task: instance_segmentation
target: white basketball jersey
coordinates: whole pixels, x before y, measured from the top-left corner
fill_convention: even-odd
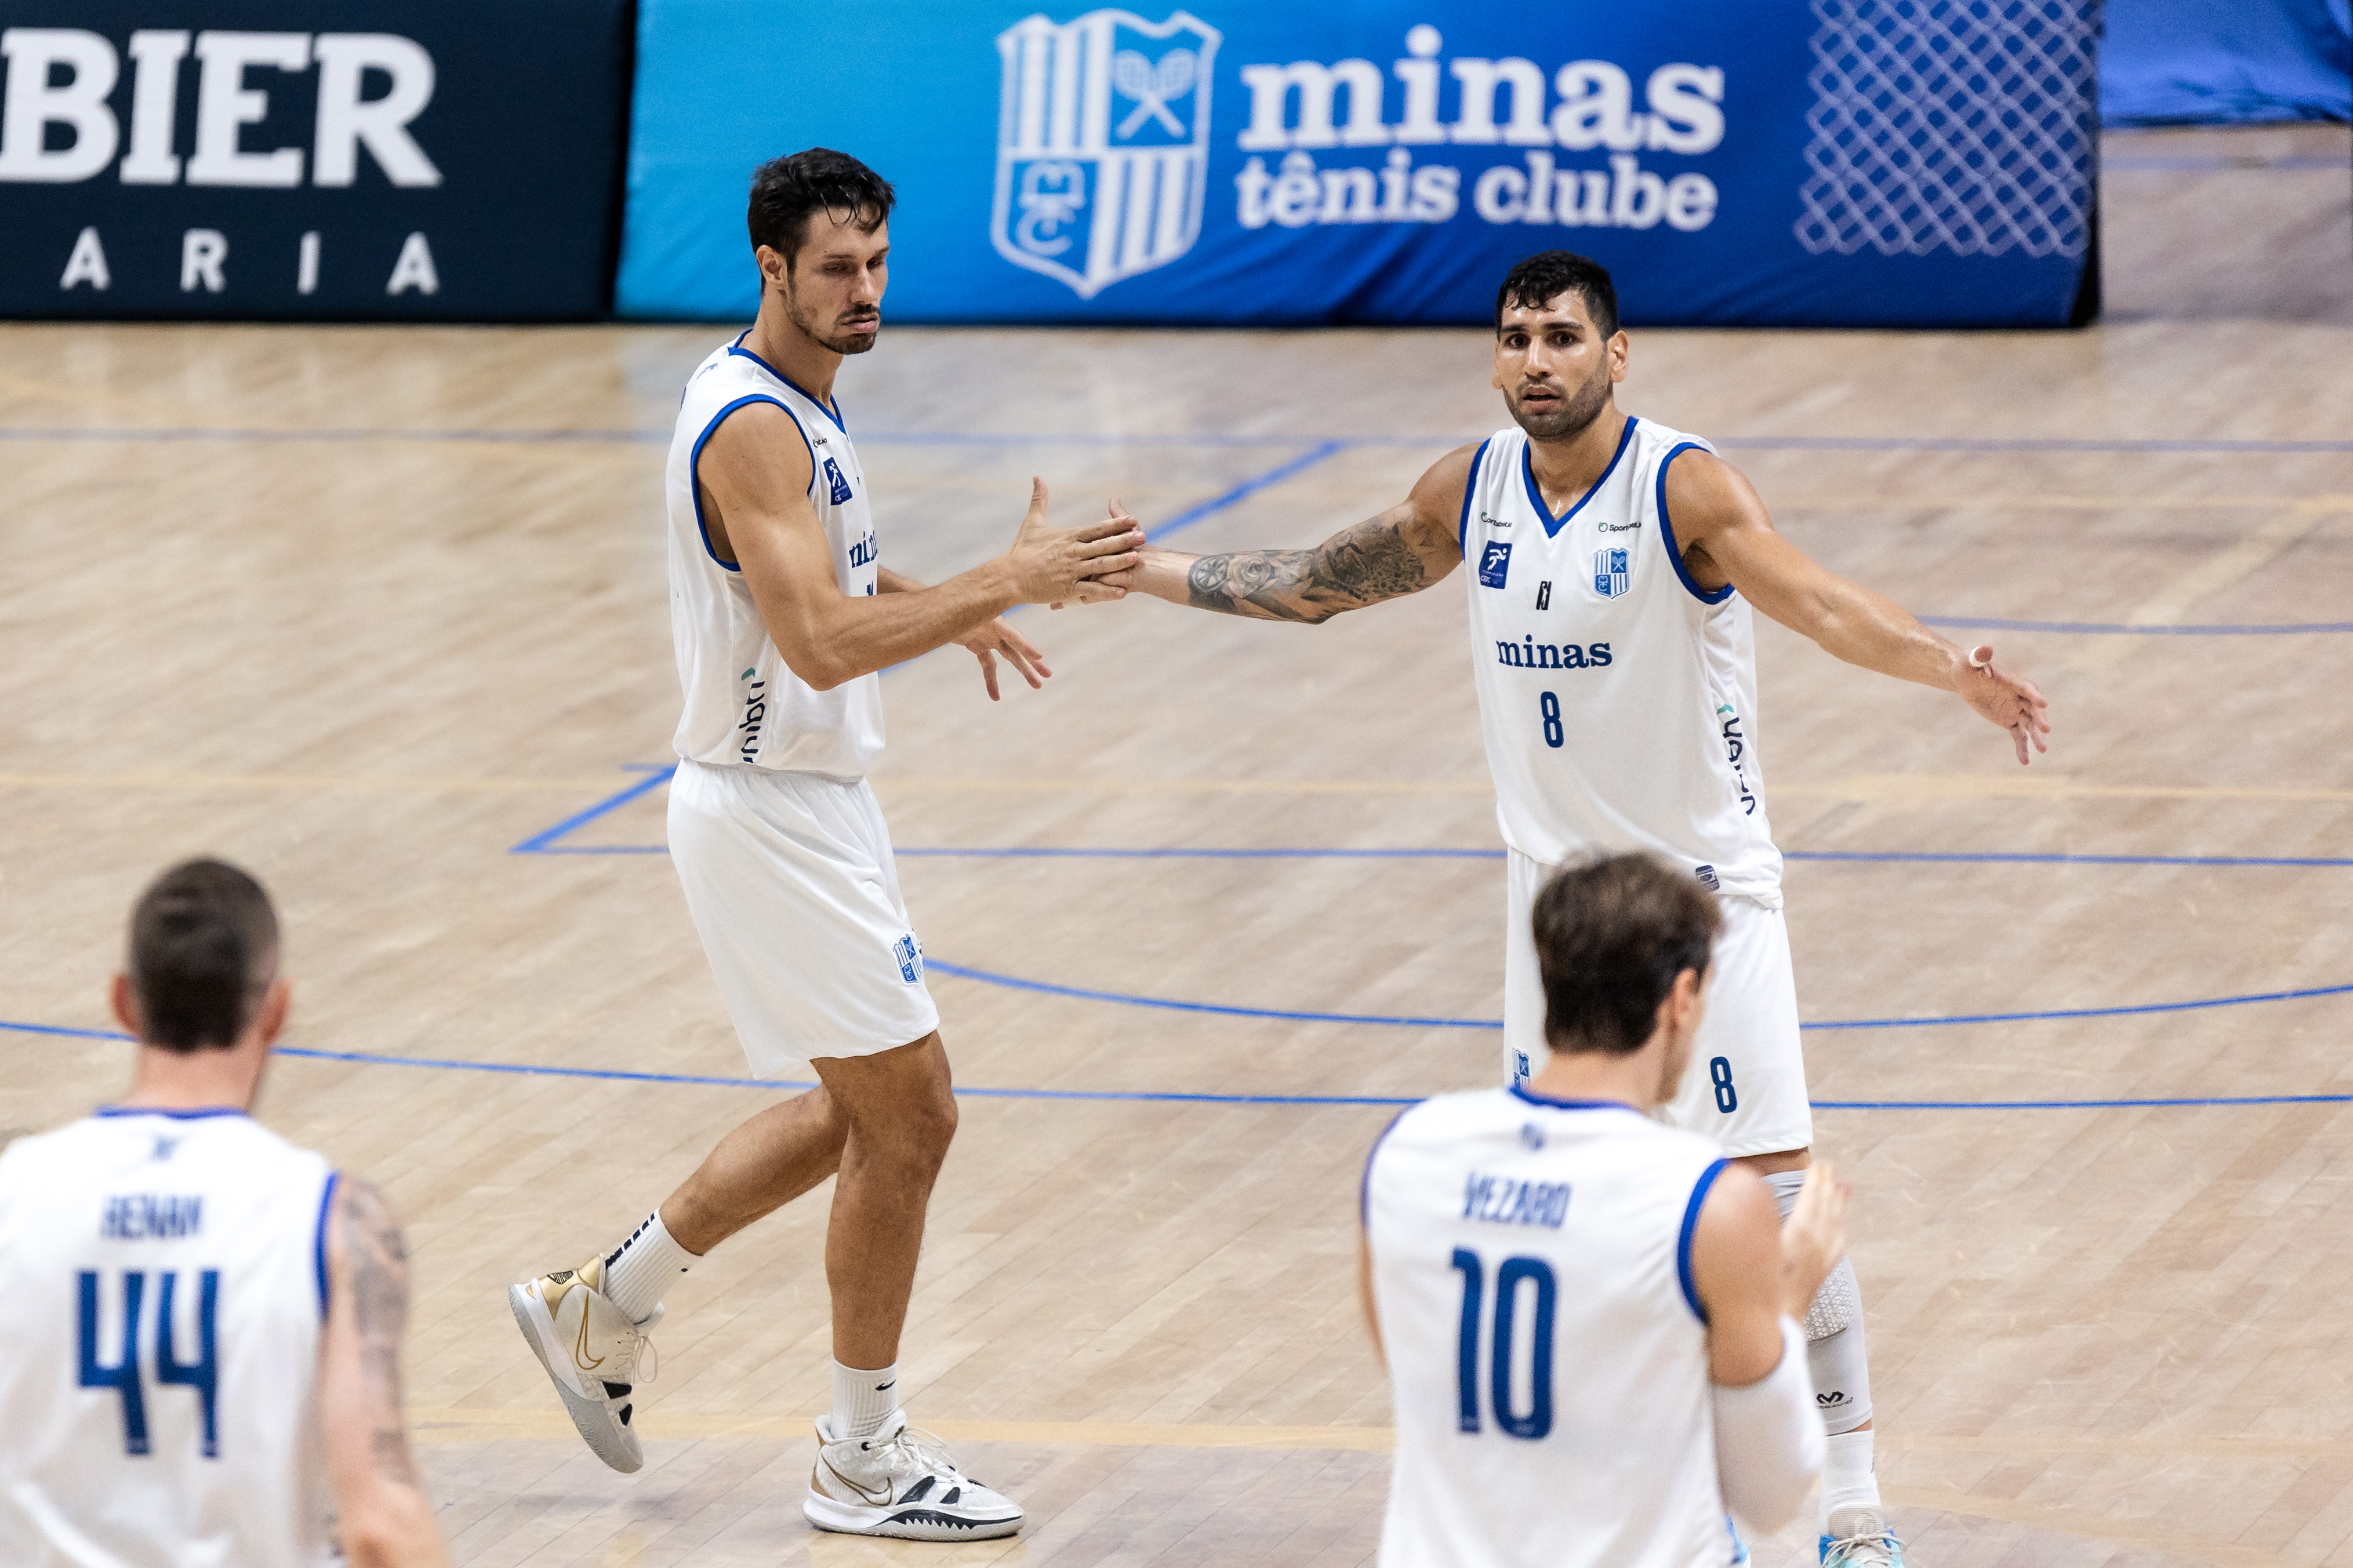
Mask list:
[[[1398,1447],[1379,1556],[1382,1568],[1726,1568],[1736,1553],[1716,1479],[1706,1340],[1688,1262],[1693,1222],[1722,1162],[1713,1142],[1663,1126],[1622,1103],[1544,1100],[1517,1087],[1445,1095],[1407,1110],[1377,1146],[1366,1171],[1364,1199],[1375,1296],[1392,1386]]]
[[[1758,761],[1753,624],[1749,606],[1728,587],[1704,594],[1687,574],[1664,502],[1667,466],[1679,452],[1713,450],[1702,440],[1630,416],[1610,466],[1585,496],[1555,518],[1538,492],[1522,430],[1499,430],[1478,449],[1466,491],[1460,537],[1467,571],[1473,668],[1503,837],[1514,848],[1548,866],[1584,853],[1648,850],[1693,873],[1705,887],[1779,906],[1781,858],[1772,841]]]
[[[324,1158],[293,1146],[240,1113],[102,1110],[66,1128],[14,1142],[0,1157],[0,1288],[9,1304],[9,1352],[0,1359],[0,1561],[14,1568],[313,1567],[335,1560],[329,1522],[332,1510],[314,1394],[326,1292],[324,1222],[334,1177]]]
[[[739,567],[723,563],[711,549],[696,481],[696,465],[706,444],[726,416],[751,402],[773,404],[791,415],[810,454],[812,473],[809,494],[829,545],[839,590],[849,595],[877,593],[878,546],[870,518],[863,475],[837,412],[799,389],[743,345],[748,331],[706,358],[690,379],[682,399],[666,472],[673,639],[685,704],[673,745],[679,757],[700,762],[818,773],[847,782],[862,778],[884,744],[880,675],[873,671],[820,693],[791,672],[776,647]]]

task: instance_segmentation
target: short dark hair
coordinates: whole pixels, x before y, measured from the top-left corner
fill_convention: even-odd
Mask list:
[[[279,927],[267,893],[250,875],[219,860],[199,858],[170,868],[152,883],[135,905],[131,921],[128,971],[137,1000],[142,1043],[182,1052],[233,1046],[242,1037],[275,973]]]
[[[806,240],[810,216],[821,209],[871,234],[889,217],[896,198],[893,187],[862,163],[845,153],[819,147],[777,158],[760,166],[753,176],[746,224],[754,248],[765,245],[782,254],[789,270]]]
[[[1705,974],[1720,918],[1716,903],[1694,880],[1646,854],[1620,854],[1570,866],[1555,876],[1540,892],[1534,909],[1534,931],[1546,1006],[1546,1042],[1558,1052],[1599,1050],[1614,1055],[1631,1054],[1650,1039],[1659,1008],[1683,970]]]
[[[1618,301],[1609,270],[1589,258],[1556,248],[1525,258],[1512,268],[1500,288],[1495,307],[1495,328],[1500,332],[1502,314],[1509,307],[1540,308],[1566,291],[1574,290],[1582,295],[1590,321],[1604,340],[1617,333],[1620,324]]]

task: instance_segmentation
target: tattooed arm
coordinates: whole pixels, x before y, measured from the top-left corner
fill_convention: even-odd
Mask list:
[[[322,1346],[319,1387],[322,1432],[343,1549],[353,1568],[447,1568],[448,1558],[411,1459],[402,1405],[401,1352],[409,1299],[407,1258],[399,1226],[380,1188],[347,1175],[340,1182],[329,1235],[329,1310]]]
[[[1465,446],[1427,470],[1404,503],[1345,530],[1313,549],[1267,550],[1198,556],[1147,546],[1137,567],[1100,579],[1106,584],[1146,593],[1179,604],[1253,618],[1318,624],[1335,615],[1419,591],[1451,574],[1461,560],[1458,530],[1473,448]]]

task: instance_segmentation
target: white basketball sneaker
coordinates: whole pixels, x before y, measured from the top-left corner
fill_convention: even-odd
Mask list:
[[[1883,1509],[1851,1506],[1833,1511],[1818,1543],[1819,1562],[1826,1568],[1905,1568],[1902,1544],[1890,1529]]]
[[[1025,1515],[1013,1501],[961,1474],[934,1436],[910,1426],[902,1410],[892,1415],[879,1432],[867,1439],[837,1439],[831,1435],[829,1415],[817,1420],[819,1445],[803,1513],[813,1525],[829,1531],[927,1541],[980,1540],[1011,1535],[1019,1530]]]
[[[604,1260],[599,1256],[575,1269],[564,1269],[510,1288],[510,1305],[517,1323],[561,1395],[576,1429],[593,1451],[612,1468],[626,1473],[638,1471],[644,1459],[632,1423],[634,1386],[654,1378],[658,1368],[647,1333],[662,1315],[659,1305],[643,1323],[633,1322],[601,1291]]]

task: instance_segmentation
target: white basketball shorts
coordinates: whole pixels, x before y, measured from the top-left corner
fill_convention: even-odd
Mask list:
[[[1680,1091],[1659,1113],[1661,1121],[1717,1140],[1729,1158],[1810,1148],[1812,1135],[1789,946],[1784,913],[1746,897],[1720,897],[1723,924],[1714,945],[1705,1011]],[[1546,1008],[1532,927],[1533,903],[1552,869],[1515,850],[1508,851],[1504,1036],[1505,1071],[1512,1081],[1523,1081],[1542,1071],[1551,1054],[1543,1038]]]
[[[939,1016],[923,982],[921,954],[901,892],[886,825],[870,785],[812,774],[681,761],[670,787],[668,833],[671,858],[724,1000],[754,1071],[774,1077],[809,1058],[861,1057],[908,1045],[935,1031]]]

